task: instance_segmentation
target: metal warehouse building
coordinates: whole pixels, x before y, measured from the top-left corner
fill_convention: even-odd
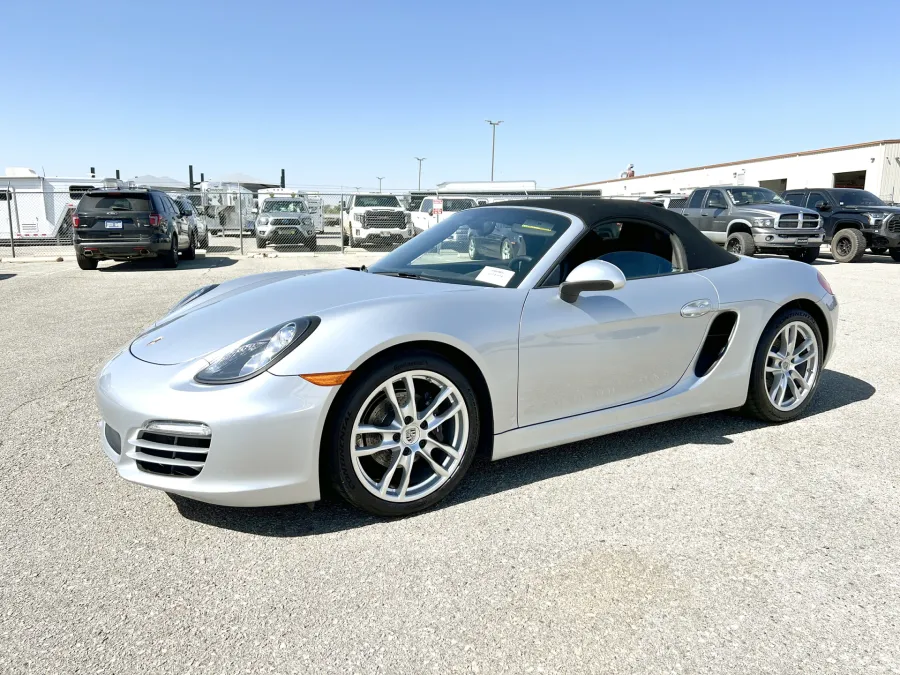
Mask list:
[[[889,202],[900,202],[900,140],[883,140],[864,143],[746,160],[568,186],[558,189],[573,190],[602,190],[603,196],[647,195],[686,192],[696,187],[734,184],[766,187],[779,193],[787,189],[814,187],[863,188]]]

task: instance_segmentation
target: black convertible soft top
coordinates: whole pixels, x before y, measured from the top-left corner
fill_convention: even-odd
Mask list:
[[[649,221],[662,227],[678,237],[684,247],[689,270],[699,270],[722,266],[735,262],[737,258],[718,245],[712,242],[685,218],[680,215],[656,205],[636,201],[575,197],[569,198],[559,197],[546,199],[513,200],[488,204],[488,208],[497,206],[510,207],[531,207],[551,210],[573,215],[580,218],[589,228],[602,221],[618,219],[629,219]]]

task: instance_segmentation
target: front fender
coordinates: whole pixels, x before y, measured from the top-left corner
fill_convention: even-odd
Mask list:
[[[735,229],[735,225],[741,225],[745,226],[752,232],[752,224],[748,220],[741,218],[730,221],[726,229],[726,236],[730,236]]]

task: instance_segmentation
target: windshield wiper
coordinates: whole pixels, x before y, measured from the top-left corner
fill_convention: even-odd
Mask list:
[[[409,279],[446,282],[446,280],[437,277],[415,273],[411,273],[399,271],[394,272],[375,272],[372,274],[388,276],[393,276],[401,278]]]

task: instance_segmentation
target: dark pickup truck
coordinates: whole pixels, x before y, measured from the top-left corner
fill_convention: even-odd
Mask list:
[[[740,255],[751,256],[758,252],[787,255],[795,260],[812,263],[818,256],[824,235],[821,219],[816,211],[797,207],[785,202],[774,192],[765,188],[749,186],[712,186],[693,190],[684,208],[669,208],[683,215],[712,241],[724,245],[728,251]]]
[[[816,210],[823,217],[825,232],[825,241],[830,244],[833,258],[839,262],[856,262],[862,258],[867,247],[873,254],[883,255],[888,252],[893,260],[900,262],[900,206],[888,205],[875,195],[865,190],[845,188],[806,188],[786,191],[783,195],[784,200],[793,205]]]

